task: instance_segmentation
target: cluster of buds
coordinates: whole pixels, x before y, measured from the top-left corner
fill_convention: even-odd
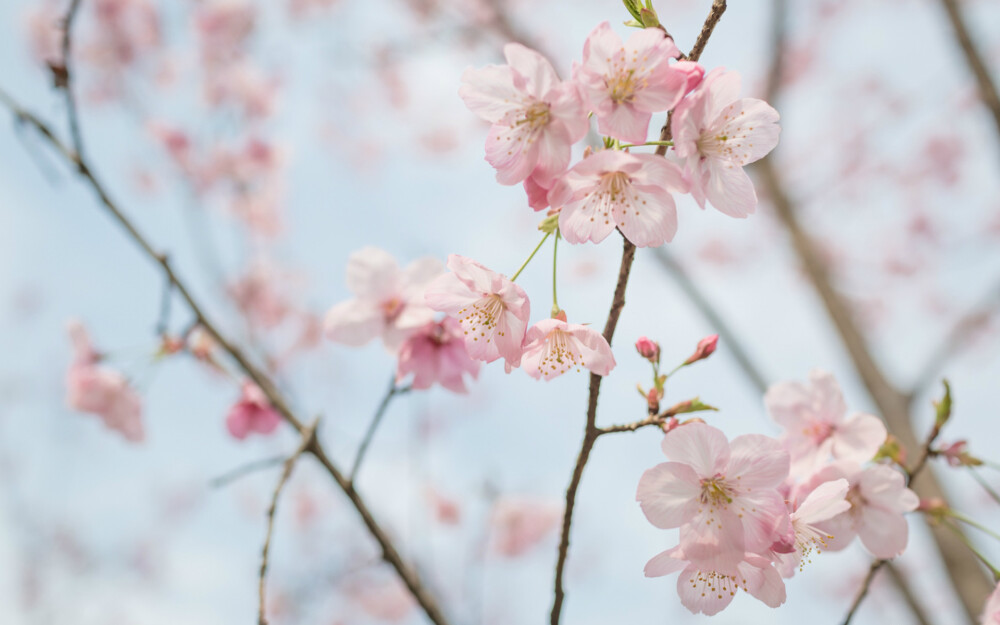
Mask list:
[[[649,361],[653,369],[653,387],[647,391],[640,384],[636,387],[647,403],[647,410],[650,415],[658,414],[661,401],[665,393],[665,384],[668,378],[682,368],[693,363],[708,357],[715,351],[718,340],[718,335],[711,335],[699,341],[694,353],[686,360],[667,373],[660,373],[661,346],[657,342],[645,336],[640,337],[635,343],[635,347],[640,356]]]

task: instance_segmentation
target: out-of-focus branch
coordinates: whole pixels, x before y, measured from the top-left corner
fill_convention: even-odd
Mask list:
[[[777,171],[773,153],[757,163],[757,172],[767,188],[778,220],[785,228],[800,262],[832,321],[836,331],[860,378],[879,410],[889,429],[908,450],[918,449],[919,445],[911,425],[910,398],[892,385],[876,362],[847,304],[834,287],[825,263],[811,237],[800,225],[795,205],[786,190]],[[956,592],[960,598],[970,623],[974,623],[983,602],[991,587],[975,559],[965,551],[962,542],[941,527],[931,527],[935,543]],[[942,487],[932,472],[926,472],[910,486],[924,499],[946,499]],[[779,94],[781,79],[781,62],[772,63],[772,73],[768,77],[767,93]],[[776,20],[779,34],[784,31],[780,20]],[[779,53],[784,47],[780,45],[775,49]]]
[[[50,67],[56,77],[56,85],[62,89],[65,98],[66,112],[70,133],[71,141],[75,151],[82,157],[84,153],[82,136],[80,128],[78,110],[75,99],[75,93],[72,87],[74,73],[71,66],[73,62],[72,53],[73,48],[72,27],[80,8],[82,4],[81,0],[72,0],[63,20],[63,35],[61,41],[62,67]]]
[[[962,51],[966,61],[977,82],[979,94],[984,104],[992,115],[998,134],[1000,134],[1000,93],[984,60],[972,39],[967,27],[957,0],[941,0],[942,5],[954,30],[955,37]]]
[[[267,625],[266,612],[266,576],[269,564],[269,555],[278,501],[285,486],[290,478],[296,462],[309,447],[315,443],[316,428],[319,422],[318,417],[302,434],[301,442],[296,451],[284,461],[284,468],[273,493],[270,505],[267,512],[267,528],[262,550],[261,564],[259,574],[259,590],[258,625]]]
[[[381,421],[391,401],[395,396],[409,392],[411,387],[397,387],[395,375],[393,375],[390,381],[389,389],[381,401],[358,448],[352,468],[349,475],[349,480],[354,483],[368,448]]]
[[[842,625],[849,625],[868,592],[876,574],[881,567],[888,562],[885,560],[875,560],[871,565],[859,591],[856,596],[844,620]]]
[[[287,457],[280,455],[261,459],[244,464],[228,472],[210,480],[209,486],[213,488],[221,488],[245,476],[255,472],[277,466],[283,463]]]
[[[7,94],[0,89],[0,101],[8,107],[19,121],[30,124],[70,163],[75,165],[80,174],[95,193],[108,214],[125,232],[128,237],[154,264],[158,265],[199,323],[219,346],[255,384],[259,386],[273,406],[291,426],[302,434],[307,427],[294,413],[273,381],[244,354],[242,350],[225,337],[206,315],[186,284],[174,271],[166,256],[158,252],[110,197],[92,169],[82,157],[58,138],[48,125],[19,105]],[[379,545],[384,559],[393,567],[427,616],[436,625],[447,625],[447,621],[435,598],[428,592],[416,570],[406,564],[391,539],[373,517],[365,502],[346,476],[329,458],[316,438],[306,451],[314,456],[331,476],[352,503],[370,533]]]
[[[960,352],[974,334],[995,315],[1000,311],[1000,280],[993,283],[977,303],[955,321],[939,345],[932,351],[925,364],[920,370],[908,394],[911,398],[932,383],[935,377],[939,373],[949,360]]]

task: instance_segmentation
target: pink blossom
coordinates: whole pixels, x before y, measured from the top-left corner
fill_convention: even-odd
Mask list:
[[[256,385],[248,381],[243,384],[241,397],[230,409],[226,419],[226,426],[231,435],[240,440],[244,440],[252,431],[264,435],[272,434],[282,421],[281,415],[276,411],[260,388]]]
[[[801,501],[796,498],[788,503],[790,509],[791,529],[789,551],[778,546],[776,557],[779,570],[784,577],[792,577],[797,566],[801,571],[803,560],[807,561],[814,550],[818,553],[828,547],[828,541],[833,538],[827,532],[820,528],[820,524],[848,510],[852,505],[845,499],[850,486],[846,479],[836,479],[819,485]]]
[[[353,346],[360,346],[380,335],[389,350],[396,351],[402,342],[415,331],[433,320],[434,314],[424,301],[424,292],[430,282],[443,271],[440,262],[432,258],[424,258],[413,262],[404,270],[400,270],[392,256],[379,248],[367,247],[350,255],[347,270],[347,285],[357,298],[336,305],[327,312],[324,325],[326,337],[333,341]]]
[[[649,522],[662,529],[681,527],[681,547],[690,559],[712,561],[715,566],[732,567],[742,560],[746,552],[761,553],[769,549],[778,535],[786,536],[789,521],[784,499],[776,489],[788,475],[789,457],[776,440],[760,435],[743,435],[729,442],[721,431],[709,425],[695,422],[675,428],[664,436],[661,448],[670,461],[647,470],[640,480],[636,496]]]
[[[199,5],[195,21],[199,37],[202,58],[209,65],[230,61],[241,56],[245,43],[255,29],[256,11],[252,5],[244,0],[212,0]]]
[[[248,119],[258,119],[268,117],[274,112],[276,99],[280,83],[275,77],[266,75],[260,68],[244,61],[225,66],[224,70],[212,72],[206,77],[204,88],[204,97],[209,106],[214,108],[230,105],[236,108]]]
[[[497,169],[497,180],[502,184],[515,184],[524,180],[530,175],[544,185],[563,172],[569,166],[572,144],[583,138],[590,126],[577,85],[572,82],[561,82],[548,60],[538,53],[519,44],[509,43],[503,48],[508,65],[467,70],[463,75],[460,95],[469,109],[492,124],[486,144],[486,160]]]
[[[62,57],[61,48],[62,30],[61,25],[64,9],[59,3],[52,0],[35,3],[26,14],[26,28],[32,53],[37,59],[50,64],[60,64]]]
[[[398,578],[388,577],[376,579],[372,575],[363,580],[354,580],[347,585],[347,590],[354,601],[371,617],[379,621],[396,622],[404,621],[413,611],[416,605],[412,595]]]
[[[681,571],[677,584],[677,591],[683,605],[693,613],[703,613],[709,616],[716,614],[728,606],[739,589],[747,592],[770,607],[775,608],[783,604],[786,598],[784,582],[769,560],[755,553],[747,553],[735,563],[722,564],[708,560],[689,560],[679,546],[663,552],[652,558],[645,566],[644,573],[646,577],[658,577]]]
[[[551,183],[547,185],[542,184],[531,175],[522,183],[528,199],[528,203],[531,208],[537,212],[549,208],[548,194],[551,187]]]
[[[161,41],[161,29],[159,16],[155,5],[148,0],[97,0],[93,6],[97,22],[97,31],[101,35],[91,40],[84,48],[84,53],[91,62],[106,69],[117,70],[132,64],[141,54],[158,46]]]
[[[1000,583],[987,599],[981,619],[982,625],[1000,625]]]
[[[450,272],[439,277],[426,288],[426,302],[432,308],[457,319],[463,329],[468,355],[474,359],[492,362],[503,356],[508,367],[520,366],[524,338],[530,314],[530,303],[524,290],[504,276],[488,269],[472,259],[453,254],[449,256],[447,265]]]
[[[782,440],[792,456],[794,473],[809,472],[825,462],[831,455],[836,459],[862,463],[872,459],[886,438],[887,432],[882,422],[875,416],[857,412],[844,419],[847,409],[840,388],[832,374],[821,370],[813,370],[810,374],[810,385],[805,385],[795,381],[780,383],[772,386],[765,395],[765,403],[771,417],[786,429]]]
[[[573,368],[586,368],[598,375],[608,375],[616,364],[610,347],[600,333],[585,325],[567,323],[559,318],[542,319],[528,330],[525,336],[521,364],[525,371],[535,379],[543,379],[547,381],[559,376]]]
[[[459,393],[466,393],[466,387],[462,375],[469,374],[473,380],[478,374],[480,363],[470,359],[466,351],[463,329],[455,319],[449,317],[437,322],[431,322],[419,329],[402,343],[398,354],[397,383],[413,373],[412,389],[427,389],[436,383],[449,390]]]
[[[646,154],[635,155],[615,150],[603,150],[578,163],[556,182],[548,196],[549,203],[555,207],[562,206],[559,223],[562,236],[570,243],[601,242],[617,227],[629,241],[639,247],[658,246],[673,239],[677,229],[676,207],[671,192],[682,193],[688,191],[688,186],[679,167],[662,157]]]
[[[552,502],[530,498],[506,497],[495,502],[491,517],[491,551],[507,557],[517,557],[527,552],[537,545],[551,533],[563,517],[562,506]]]
[[[263,329],[271,329],[281,324],[293,310],[284,289],[288,284],[289,276],[268,262],[257,262],[252,265],[244,276],[227,286],[227,292],[241,312],[252,325]]]
[[[698,343],[695,351],[683,364],[688,365],[703,359],[707,358],[713,354],[716,349],[719,336],[715,334],[701,339]]]
[[[739,74],[718,68],[708,74],[694,91],[680,102],[674,112],[671,126],[676,154],[685,162],[685,172],[690,179],[692,195],[703,209],[707,200],[718,210],[732,217],[744,218],[755,211],[757,199],[753,185],[743,167],[764,157],[777,145],[779,132],[778,113],[764,101],[750,98],[738,99],[740,80]]]
[[[141,442],[144,438],[144,431],[141,419],[142,407],[140,398],[120,373],[98,365],[100,358],[92,346],[88,335],[81,323],[70,322],[69,331],[74,348],[74,359],[67,373],[67,403],[72,409],[97,415],[108,428],[119,432],[130,442]]]
[[[645,142],[652,113],[670,110],[681,100],[690,77],[691,67],[680,72],[669,65],[668,61],[679,56],[679,50],[661,29],[652,28],[635,31],[624,44],[606,21],[591,32],[584,46],[583,63],[574,67],[574,77],[581,85],[598,120],[598,128],[601,133],[627,142],[640,144]]]
[[[851,504],[850,509],[820,524],[819,528],[828,534],[827,549],[833,551],[844,549],[857,535],[872,555],[881,558],[892,558],[901,554],[906,546],[908,538],[908,527],[904,514],[915,510],[919,504],[919,499],[913,491],[906,487],[904,475],[886,465],[874,465],[864,468],[852,462],[836,462],[825,467],[819,471],[803,485],[803,493],[824,483],[843,478],[851,484],[845,500]]]

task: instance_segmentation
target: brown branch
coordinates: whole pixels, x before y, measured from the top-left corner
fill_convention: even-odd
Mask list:
[[[563,575],[569,547],[569,538],[576,495],[585,467],[594,444],[601,434],[596,425],[596,413],[602,377],[591,373],[588,395],[587,417],[583,441],[566,495],[566,503],[555,572],[554,599],[550,617],[550,625],[558,625],[565,593],[563,589]],[[610,345],[625,301],[624,296],[635,253],[635,246],[623,236],[624,246],[619,275],[603,335]],[[726,9],[726,0],[714,0],[711,11],[691,52],[686,57],[697,62],[714,29]],[[670,138],[669,117],[661,132],[661,139],[665,141]],[[656,153],[663,156],[667,146],[663,145],[657,147]]]
[[[353,463],[349,476],[349,480],[353,485],[368,448],[381,421],[392,399],[397,395],[404,394],[410,391],[412,387],[397,387],[394,373],[390,381],[389,389],[381,401],[372,419],[360,444]]]
[[[62,68],[51,68],[57,76],[56,81],[57,86],[61,88],[64,94],[71,140],[74,150],[81,156],[84,152],[82,135],[80,129],[79,116],[72,83],[74,76],[72,69],[72,26],[82,4],[81,0],[72,0],[62,21],[63,29],[63,35],[61,40]],[[82,166],[82,158],[77,162],[77,166]]]
[[[262,470],[277,466],[287,460],[284,455],[265,458],[247,463],[236,468],[209,481],[209,486],[213,488],[221,488],[249,474]]]
[[[303,432],[300,444],[294,453],[284,461],[284,469],[274,490],[269,508],[267,512],[267,526],[265,538],[262,549],[261,564],[259,574],[259,596],[258,625],[267,625],[266,612],[266,576],[269,564],[269,553],[272,540],[275,517],[279,498],[292,473],[294,467],[297,461],[307,449],[315,443],[316,429],[319,422],[318,417],[309,428]]]
[[[919,445],[911,423],[910,398],[891,384],[875,360],[847,304],[834,287],[826,266],[811,237],[800,225],[795,204],[787,193],[777,171],[773,153],[757,163],[756,170],[768,190],[777,218],[787,232],[794,250],[816,292],[823,304],[841,341],[866,389],[886,422],[888,430],[897,437],[905,449],[918,449]],[[931,527],[938,553],[947,570],[955,592],[960,598],[969,622],[974,623],[985,598],[992,588],[975,559],[967,554],[960,540],[940,527]],[[922,499],[946,499],[945,493],[933,472],[925,472],[911,486]],[[781,62],[773,64],[766,92],[778,95],[781,78]],[[780,54],[781,45],[775,49]]]
[[[976,80],[980,97],[992,116],[998,133],[1000,133],[1000,95],[991,74],[970,35],[957,0],[941,0],[941,4],[945,10],[954,30],[955,36],[967,63]]]
[[[286,421],[300,433],[305,432],[305,426],[290,408],[282,394],[268,376],[249,360],[239,348],[224,336],[208,318],[184,281],[179,278],[164,254],[159,253],[112,200],[92,169],[77,153],[60,140],[46,124],[20,106],[0,89],[0,100],[10,108],[18,120],[33,125],[67,161],[76,166],[79,172],[95,193],[107,212],[149,259],[159,266],[198,322],[249,378],[260,387],[270,402]],[[395,570],[430,620],[437,625],[444,625],[448,623],[435,598],[429,594],[417,572],[405,563],[390,538],[376,521],[364,501],[347,478],[327,456],[319,441],[315,440],[306,451],[315,457],[348,497],[369,531],[381,548],[383,557]]]

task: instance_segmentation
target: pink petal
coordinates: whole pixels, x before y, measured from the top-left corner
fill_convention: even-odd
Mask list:
[[[679,556],[679,548],[675,548],[664,551],[650,559],[644,567],[644,575],[647,577],[658,577],[668,575],[684,569],[688,563],[682,558],[674,556]]]
[[[459,95],[471,111],[491,123],[497,123],[512,110],[520,106],[520,94],[514,87],[513,70],[507,66],[488,66],[480,69],[467,69],[463,74]]]
[[[837,426],[834,432],[832,453],[837,459],[846,460],[862,463],[871,460],[885,441],[887,434],[887,429],[879,418],[869,414],[857,413],[852,415],[845,421]]]
[[[678,578],[677,589],[682,605],[694,614],[703,613],[708,616],[715,615],[731,603],[735,592],[735,588],[723,588],[713,577],[711,584],[706,578],[707,576],[700,571],[692,564],[682,572]]]
[[[850,509],[851,504],[845,500],[850,485],[845,478],[835,480],[823,483],[810,493],[794,512],[795,518],[807,524],[812,524],[828,520]]]
[[[886,510],[875,506],[867,505],[862,508],[861,515],[858,525],[858,535],[864,545],[873,556],[881,558],[892,558],[901,554],[906,546],[908,538],[908,525],[902,514]]]
[[[327,338],[333,341],[351,346],[359,346],[363,345],[381,334],[385,326],[383,313],[376,303],[370,300],[355,299],[340,303],[331,308],[327,313],[324,320],[324,332]]]
[[[740,166],[714,159],[707,159],[707,164],[709,175],[708,184],[704,194],[714,208],[727,215],[737,218],[744,218],[755,212],[757,204],[757,198],[753,184],[748,176]]]
[[[660,464],[644,472],[640,480],[636,496],[647,519],[655,526],[662,529],[677,528],[691,520],[697,508],[701,489],[699,478],[690,466],[674,462]]]
[[[710,478],[722,471],[730,462],[730,446],[724,434],[718,429],[708,425],[695,422],[678,427],[665,435],[661,445],[664,454],[672,461],[690,465],[700,478]]]
[[[514,71],[526,79],[526,92],[532,96],[541,99],[560,82],[556,73],[550,62],[541,54],[518,43],[509,43],[504,46],[504,54],[508,64]]]
[[[730,443],[731,457],[725,472],[728,481],[737,480],[741,488],[750,489],[774,488],[783,482],[788,475],[790,462],[788,454],[777,440],[763,435],[749,434],[734,438]]]
[[[369,246],[351,254],[348,260],[346,282],[349,289],[360,298],[381,300],[398,293],[400,286],[400,271],[395,259],[387,252],[381,249]]]

